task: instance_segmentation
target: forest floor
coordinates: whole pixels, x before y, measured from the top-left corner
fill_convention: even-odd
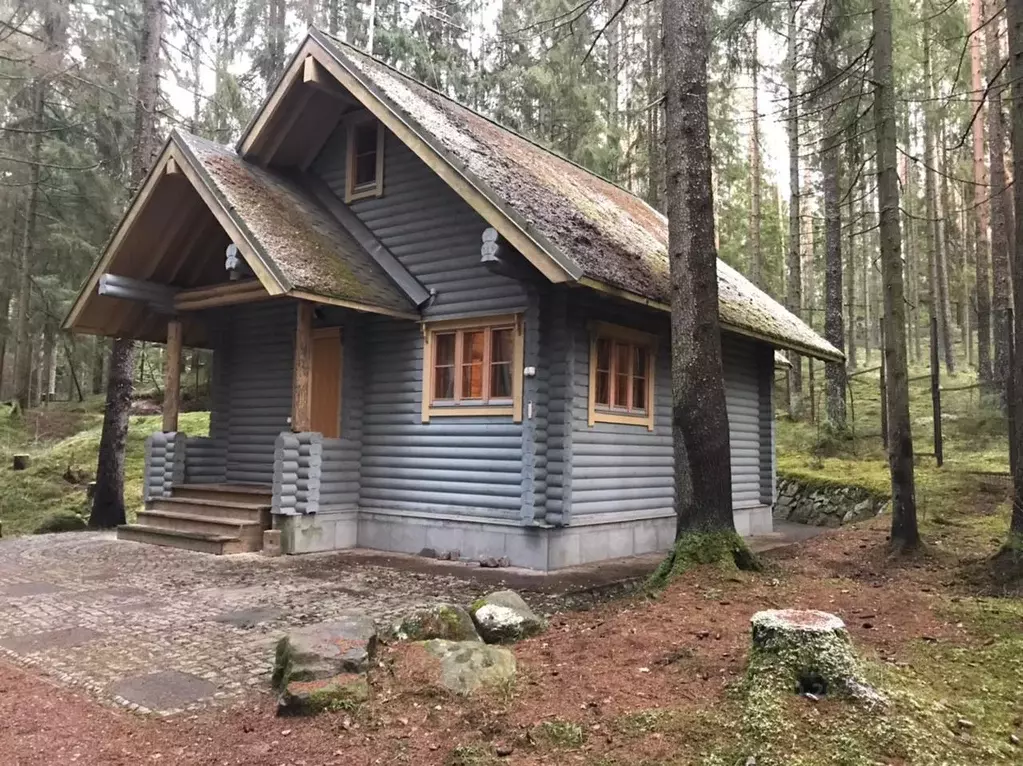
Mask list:
[[[1001,416],[965,400],[947,402],[947,464],[940,469],[925,455],[917,461],[917,495],[925,547],[911,558],[892,560],[887,555],[887,515],[765,554],[765,571],[753,574],[708,567],[690,571],[655,599],[636,591],[552,615],[549,631],[514,647],[520,671],[515,684],[472,699],[456,698],[423,681],[405,645],[385,646],[371,680],[373,693],[366,704],[313,719],[278,719],[268,692],[256,692],[233,708],[157,720],[111,709],[22,670],[0,663],[0,751],[14,764],[224,764],[482,766],[580,763],[592,766],[773,765],[988,764],[1023,762],[1023,600],[1023,586],[990,562],[1007,535],[1009,487]],[[794,694],[767,710],[748,696],[745,678],[750,616],[761,608],[816,607],[843,617],[871,682],[889,698],[884,707],[868,708],[826,698],[816,701]],[[878,414],[868,401],[870,381],[863,375],[856,416],[861,439],[848,442],[806,424],[778,423],[779,462],[781,470],[884,488],[888,474],[878,439],[869,436],[870,419]],[[914,395],[914,424],[921,453],[928,448],[925,397]]]

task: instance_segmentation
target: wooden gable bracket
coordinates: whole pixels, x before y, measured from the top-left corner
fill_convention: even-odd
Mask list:
[[[360,107],[360,103],[348,95],[346,91],[338,84],[336,80],[312,55],[307,55],[303,63],[303,82],[316,89],[351,106]]]

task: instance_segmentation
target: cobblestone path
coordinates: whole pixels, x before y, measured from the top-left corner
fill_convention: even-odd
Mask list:
[[[111,533],[83,533],[26,537],[0,541],[0,658],[35,670],[96,697],[144,713],[170,714],[239,699],[248,690],[267,690],[274,643],[291,627],[329,620],[348,610],[360,610],[384,622],[418,604],[441,601],[467,602],[479,595],[479,586],[451,576],[403,571],[347,560],[343,553],[267,559],[257,554],[216,556],[115,540]]]

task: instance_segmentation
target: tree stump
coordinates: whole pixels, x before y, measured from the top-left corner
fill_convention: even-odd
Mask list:
[[[748,680],[771,687],[776,691],[810,696],[815,699],[827,696],[845,697],[873,703],[882,701],[882,697],[864,681],[844,622],[836,615],[814,610],[769,610],[756,613],[751,619],[752,645],[748,670]]]
[[[30,461],[30,456],[26,454],[15,454],[12,459],[12,469],[15,471],[22,471],[28,468]]]

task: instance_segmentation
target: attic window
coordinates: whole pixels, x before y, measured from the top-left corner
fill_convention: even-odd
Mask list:
[[[384,136],[382,124],[370,117],[351,123],[348,129],[348,145],[346,202],[381,195],[383,190],[383,174]]]
[[[653,430],[655,336],[627,328],[595,321],[591,326],[589,390],[589,426],[601,422],[620,424],[645,425],[649,430]]]

